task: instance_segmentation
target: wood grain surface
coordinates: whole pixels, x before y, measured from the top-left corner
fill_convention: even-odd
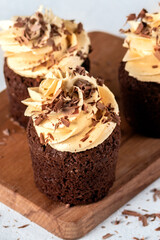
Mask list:
[[[0,201],[17,211],[56,235],[64,239],[76,239],[82,237],[110,215],[149,184],[160,176],[160,139],[147,138],[134,133],[125,121],[123,114],[121,114],[122,122],[122,140],[116,172],[116,180],[107,197],[100,201],[93,204],[68,208],[63,204],[53,202],[39,192],[34,183],[31,161],[29,153],[26,135],[24,129],[12,122],[9,117],[8,110],[8,102],[5,90],[0,95],[0,185]],[[89,33],[94,50],[91,55],[91,73],[95,76],[100,76],[104,78],[106,83],[115,95],[121,109],[120,96],[117,75],[119,63],[123,57],[124,51],[122,48],[122,39],[110,35],[106,33],[96,32]],[[10,136],[5,136],[2,132],[6,129],[10,129]]]

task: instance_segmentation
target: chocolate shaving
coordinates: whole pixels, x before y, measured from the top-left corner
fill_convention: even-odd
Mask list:
[[[104,80],[102,78],[98,77],[97,76],[96,81],[99,86],[103,86],[104,82]]]
[[[15,24],[12,26],[19,28],[21,28],[25,26],[25,21],[20,17],[19,16],[16,20]]]
[[[37,75],[36,80],[39,84],[41,81],[41,80],[40,76],[38,76]]]
[[[64,34],[68,35],[72,35],[66,28],[64,31]]]
[[[86,136],[79,141],[85,142],[89,137],[89,135],[84,135]]]
[[[80,57],[81,60],[85,60],[86,58],[82,52],[83,51],[79,50],[76,55]]]
[[[83,30],[83,24],[81,23],[79,23],[77,27],[76,33],[77,32],[79,35]]]
[[[154,230],[156,231],[160,231],[160,227],[159,227]]]
[[[152,222],[153,221],[154,221],[156,217],[160,218],[160,214],[158,213],[159,214],[152,213],[154,214],[147,214],[143,215],[134,211],[126,210],[125,210],[121,213],[125,215],[138,217],[140,221],[142,221],[143,226],[147,226],[148,225],[147,218],[153,218]]]
[[[69,48],[68,49],[69,54],[70,53],[74,52],[77,48],[79,46],[76,45],[74,46],[73,46]]]
[[[102,239],[107,239],[113,236],[114,234],[107,233],[107,234],[102,237]]]
[[[156,201],[157,201],[157,197],[158,198],[160,199],[160,190],[159,190],[155,188],[156,189],[150,190],[154,193],[153,196],[153,200]]]
[[[40,142],[43,146],[45,143],[45,139],[43,133],[40,133]]]
[[[132,13],[134,14],[130,14],[128,17],[127,15],[127,21],[135,20],[136,18],[136,14]]]
[[[144,227],[147,226],[148,226],[147,217],[143,215],[140,217],[139,216],[139,220],[141,220]]]
[[[142,18],[140,19],[144,18],[147,12],[147,10],[143,8],[140,12],[137,17],[137,19]]]
[[[142,22],[140,23],[139,24],[135,32],[133,33],[137,34],[140,34],[142,31],[144,27],[143,23]]]
[[[38,126],[46,117],[46,115],[42,114],[41,114],[36,118],[35,123],[35,125]]]
[[[20,229],[25,228],[29,226],[29,224],[27,224],[17,227]]]
[[[132,31],[130,29],[124,30],[125,29],[120,29],[119,32],[125,34],[123,33],[128,33]]]
[[[152,68],[158,68],[158,65],[152,65]]]
[[[84,100],[91,98],[93,93],[94,93],[96,89],[93,86],[89,81],[82,79],[77,79],[74,84],[74,86],[75,86],[79,87],[82,91]]]
[[[156,58],[160,61],[160,51],[158,50],[156,50],[154,54]]]
[[[105,105],[101,102],[97,102],[96,105],[97,109],[101,110],[102,112],[105,108]]]
[[[88,113],[88,109],[87,111],[88,107],[86,104],[83,104],[82,106],[82,110],[86,113]]]
[[[63,98],[60,98],[55,104],[53,108],[54,111],[57,112],[62,108],[63,104]]]
[[[61,122],[67,127],[71,126],[70,125],[70,123],[67,117],[63,117],[62,119],[61,117]]]
[[[121,213],[124,215],[127,215],[132,216],[141,217],[142,215],[141,214],[134,211],[129,210],[125,210]]]
[[[54,140],[54,138],[52,134],[50,133],[47,134],[50,139],[53,140]]]
[[[79,66],[78,65],[74,71],[73,69],[73,73],[75,76],[77,72],[79,74],[85,76],[86,72],[84,67]]]

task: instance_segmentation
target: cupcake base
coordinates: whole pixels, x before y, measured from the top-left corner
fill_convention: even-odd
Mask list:
[[[28,121],[28,117],[25,117],[24,114],[26,107],[25,105],[21,103],[21,101],[29,97],[28,91],[27,88],[30,87],[35,87],[39,86],[40,81],[37,81],[37,80],[33,78],[29,78],[23,77],[17,74],[11,69],[8,67],[6,59],[5,58],[4,67],[4,74],[7,87],[7,91],[9,100],[9,106],[10,116],[22,126],[26,128],[27,126]],[[88,71],[90,70],[90,62],[88,57],[83,64],[82,66]]]
[[[125,69],[125,64],[123,61],[120,66],[119,73],[119,79],[122,97],[123,107],[125,116],[128,123],[138,132],[143,134],[144,135],[152,137],[160,137],[160,84],[152,82],[145,82],[139,81],[133,77],[129,76],[128,72]]]
[[[28,124],[27,132],[28,136],[34,174],[35,183],[39,190],[55,201],[59,201],[65,203],[73,205],[81,204],[85,204],[95,202],[101,199],[106,195],[113,184],[115,177],[115,171],[117,159],[118,152],[120,143],[120,129],[117,125],[112,133],[103,143],[92,149],[87,150],[83,152],[72,153],[68,152],[61,152],[54,149],[49,145],[45,146],[41,144],[34,127],[31,118]]]

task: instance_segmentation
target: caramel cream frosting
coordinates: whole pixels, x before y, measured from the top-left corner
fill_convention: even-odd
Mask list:
[[[130,27],[127,31],[121,30],[126,36],[123,46],[128,49],[123,59],[124,62],[126,62],[125,66],[125,70],[129,73],[129,75],[135,78],[140,81],[149,82],[153,82],[160,83],[160,13],[156,13],[150,14],[143,8],[137,17],[134,13],[129,15],[127,21],[129,23]]]
[[[78,24],[71,20],[71,21],[62,19],[54,15],[51,10],[43,10],[41,6],[38,11],[30,17],[15,17],[9,21],[0,21],[0,28],[2,29],[0,33],[0,44],[4,52],[7,59],[8,66],[15,72],[20,75],[26,77],[36,78],[37,76],[42,77],[46,75],[49,69],[54,68],[62,68],[63,70],[67,70],[69,66],[74,68],[81,65],[88,56],[90,44],[90,40],[86,31],[85,32],[81,23]]]
[[[25,116],[33,117],[32,118],[34,126],[42,144],[48,144],[53,148],[59,151],[79,152],[96,147],[109,137],[119,122],[119,109],[113,94],[111,92],[100,80],[89,76],[83,67],[78,67],[72,71],[63,72],[60,70],[56,70],[48,73],[43,81],[41,82],[39,87],[28,88],[30,97],[22,102],[28,106],[25,112]]]

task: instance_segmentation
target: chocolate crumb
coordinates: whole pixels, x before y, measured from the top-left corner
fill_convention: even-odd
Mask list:
[[[5,228],[9,228],[9,226],[4,225],[3,227]]]
[[[107,227],[105,227],[105,226],[101,226],[102,229]]]
[[[154,230],[156,231],[160,231],[160,227],[159,227]]]

